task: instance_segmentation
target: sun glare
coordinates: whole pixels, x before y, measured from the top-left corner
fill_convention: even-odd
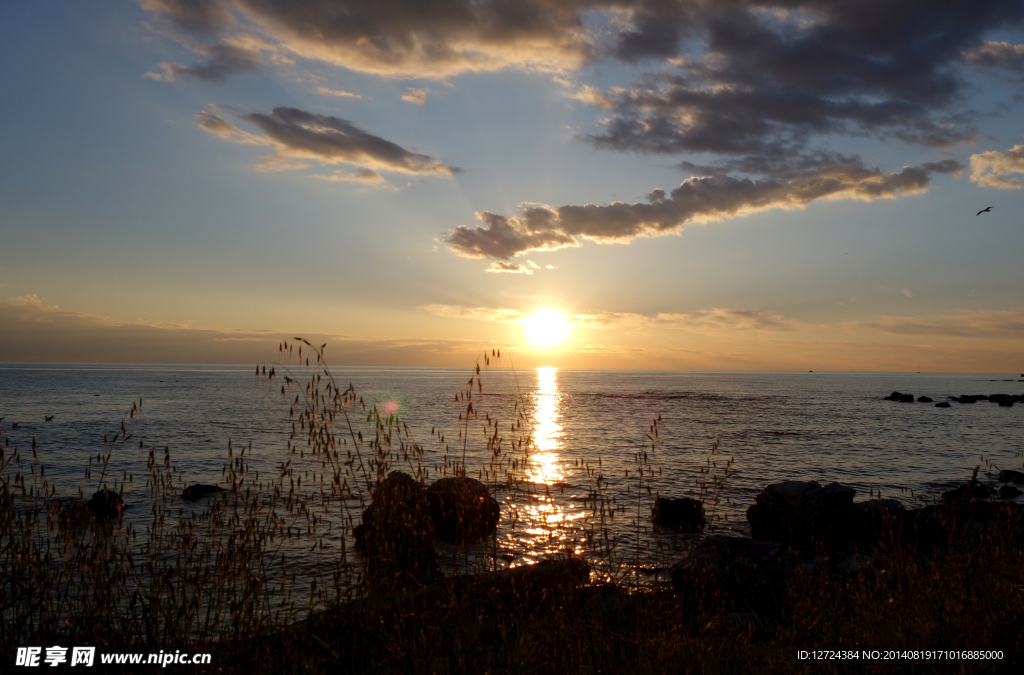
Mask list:
[[[566,317],[552,310],[541,310],[534,314],[526,317],[526,333],[529,340],[532,344],[549,346],[561,343],[568,337],[569,327]]]

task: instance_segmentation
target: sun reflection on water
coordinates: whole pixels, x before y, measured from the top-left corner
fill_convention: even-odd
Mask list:
[[[537,368],[537,389],[533,397],[533,409],[531,429],[531,449],[525,473],[526,479],[531,486],[529,501],[519,507],[525,526],[518,537],[512,536],[525,551],[527,558],[539,558],[569,549],[579,554],[584,541],[576,531],[579,520],[586,515],[582,509],[575,512],[556,502],[554,494],[563,497],[575,488],[568,484],[560,453],[563,444],[562,413],[562,396],[558,390],[557,369],[553,367]]]
[[[558,391],[557,376],[557,369],[553,367],[542,367],[537,369],[538,389],[534,397],[535,406],[532,435],[534,452],[531,457],[527,478],[530,482],[548,485],[564,482],[564,475],[559,464],[560,459],[558,452],[561,448],[562,436],[560,405],[561,396]]]

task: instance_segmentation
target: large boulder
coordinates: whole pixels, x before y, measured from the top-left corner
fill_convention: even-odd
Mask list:
[[[369,507],[363,513],[362,524],[356,527],[354,532],[357,548],[367,561],[367,570],[372,581],[398,580],[424,583],[439,573],[433,542],[436,533],[426,492],[422,484],[406,473],[394,471],[378,484]]]
[[[500,519],[500,505],[490,494],[488,488],[480,481],[466,477],[451,477],[439,479],[428,487],[426,494],[429,505],[429,510],[437,536],[443,541],[450,543],[478,542],[493,534]]]
[[[706,521],[703,505],[700,500],[689,498],[671,499],[658,497],[652,510],[652,521],[656,525],[686,532],[700,531],[704,526]]]
[[[1018,484],[1024,484],[1024,472],[1013,470],[1000,470],[999,479],[1002,482],[1010,482]]]
[[[97,520],[109,517],[119,517],[121,512],[126,507],[120,495],[107,487],[102,490],[95,492],[88,502],[88,506]]]
[[[846,512],[852,508],[855,489],[833,482],[823,487],[816,481],[787,481],[767,486],[756,498],[756,503],[747,510],[747,518],[751,525],[754,539],[805,542],[825,536],[836,527]]]

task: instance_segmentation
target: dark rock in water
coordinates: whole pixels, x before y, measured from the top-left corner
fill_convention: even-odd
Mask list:
[[[126,507],[120,495],[106,488],[103,490],[97,491],[88,502],[88,506],[97,519],[101,519],[109,517],[119,517],[121,511]]]
[[[994,394],[988,396],[988,400],[991,402],[1014,401],[1014,397],[1008,394]]]
[[[936,404],[935,407],[944,408],[950,408],[951,404],[947,402],[943,401]]]
[[[950,502],[973,498],[982,499],[994,496],[995,490],[990,486],[973,481],[943,493],[942,498],[945,502]]]
[[[531,565],[524,565],[510,569],[475,575],[466,580],[471,586],[482,587],[498,595],[511,595],[519,599],[539,599],[544,596],[556,597],[575,588],[589,583],[591,570],[589,564],[581,557],[574,556],[567,558],[557,558],[545,560]]]
[[[960,397],[954,396],[950,396],[949,395],[948,400],[953,401],[958,401],[958,398]]]
[[[973,397],[977,400],[988,400],[990,396],[986,395],[973,395]]]
[[[974,396],[968,395],[960,395],[957,399],[959,403],[975,403],[978,399]]]
[[[423,485],[407,474],[395,470],[378,484],[369,507],[363,512],[362,523],[354,529],[357,549],[367,560],[367,570],[371,583],[381,583],[390,581],[423,583],[440,574],[432,542],[436,533],[426,492]]]
[[[1014,403],[1012,400],[1002,400],[998,402],[998,405],[1002,407],[1013,407]]]
[[[915,402],[915,399],[913,394],[904,394],[904,395],[900,397],[899,401],[907,403],[908,402]]]
[[[928,403],[933,402],[933,399],[929,397],[925,396],[921,396],[917,398],[917,402],[923,402]]]
[[[1018,484],[1024,484],[1024,472],[1013,470],[1000,470],[999,479],[1002,482],[1010,482]]]
[[[885,400],[900,401],[903,396],[902,392],[894,391],[888,396],[883,398]]]
[[[500,505],[490,494],[487,486],[473,478],[441,478],[431,484],[426,493],[434,526],[440,540],[450,543],[477,542],[493,534],[500,519]]]
[[[1000,499],[1012,499],[1023,494],[1021,490],[1011,485],[1002,485],[999,490],[998,495]]]
[[[852,507],[855,489],[834,482],[823,487],[815,481],[788,481],[767,486],[757,497],[755,505],[748,508],[746,516],[751,525],[754,539],[775,539],[789,541],[806,541],[823,536],[838,524],[844,513]]]
[[[215,493],[221,491],[221,488],[213,485],[199,484],[195,484],[185,488],[181,495],[181,499],[188,501],[194,501]]]
[[[693,532],[701,530],[705,524],[705,514],[702,501],[690,498],[670,499],[658,497],[652,511],[652,520],[656,525],[686,532]]]

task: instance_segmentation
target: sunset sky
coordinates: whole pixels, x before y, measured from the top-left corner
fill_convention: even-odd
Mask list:
[[[337,364],[470,366],[481,348],[501,345],[525,367],[1024,372],[1024,2],[1016,1],[899,1],[303,0],[43,0],[0,7],[2,121],[0,128],[0,362],[111,362],[248,363],[273,360],[282,335],[322,337]]]

